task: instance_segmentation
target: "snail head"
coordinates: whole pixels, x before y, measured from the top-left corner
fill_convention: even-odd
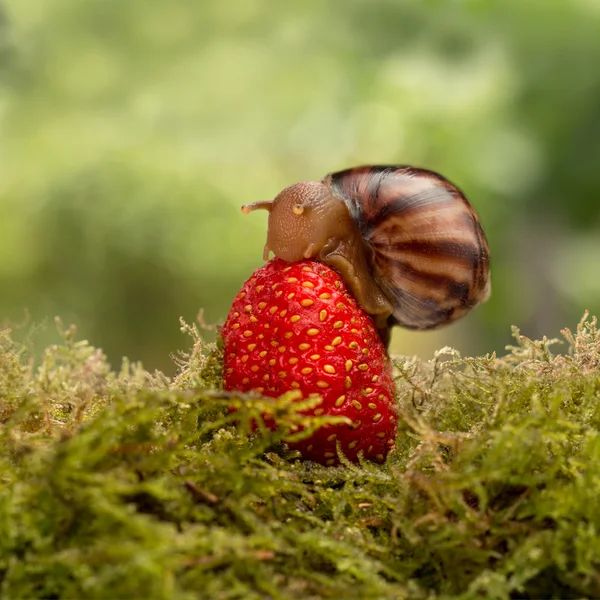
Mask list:
[[[344,202],[333,195],[323,183],[310,181],[295,184],[285,189],[271,201],[262,201],[242,206],[242,210],[245,214],[258,209],[264,209],[269,211],[267,240],[263,256],[264,260],[268,260],[270,251],[277,257],[289,262],[293,262],[316,256],[330,240],[339,238],[350,215]]]

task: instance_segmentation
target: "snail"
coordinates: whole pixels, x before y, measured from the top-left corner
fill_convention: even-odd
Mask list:
[[[417,330],[433,329],[454,322],[490,296],[488,243],[477,214],[459,189],[435,171],[407,166],[361,166],[326,175],[320,182],[312,181],[301,182],[286,188],[271,201],[261,201],[241,206],[245,214],[257,209],[269,210],[267,239],[263,257],[267,261],[271,252],[288,262],[314,258],[330,266],[340,274],[359,303],[372,318],[385,345],[389,345],[391,327],[395,325]]]

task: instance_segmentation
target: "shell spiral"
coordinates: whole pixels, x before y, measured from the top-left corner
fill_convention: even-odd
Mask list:
[[[410,329],[431,329],[448,324],[462,317],[474,307],[488,298],[490,292],[489,271],[489,247],[478,217],[473,208],[459,189],[440,175],[432,171],[406,166],[365,166],[329,174],[322,180],[333,194],[345,202],[367,245],[373,249],[373,268],[377,282],[393,304],[394,310],[389,325],[397,324]]]

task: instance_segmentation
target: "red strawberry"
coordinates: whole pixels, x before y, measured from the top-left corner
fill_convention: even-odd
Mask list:
[[[389,358],[371,320],[348,292],[341,277],[329,267],[321,263],[307,260],[291,264],[275,258],[256,271],[236,296],[222,331],[224,343],[224,389],[245,391],[256,390],[268,397],[277,397],[290,390],[300,390],[304,398],[317,392],[324,400],[312,413],[349,417],[353,424],[322,427],[309,438],[293,446],[301,451],[304,458],[330,465],[337,464],[336,442],[340,443],[344,454],[354,462],[361,450],[366,458],[383,461],[395,441],[397,417],[394,408],[394,387]]]

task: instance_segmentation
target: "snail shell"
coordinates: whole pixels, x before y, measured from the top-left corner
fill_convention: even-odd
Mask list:
[[[285,189],[271,202],[259,202],[243,207],[244,213],[262,207],[270,211],[265,260],[271,250],[279,257],[289,261],[315,257],[338,270],[363,308],[372,315],[384,341],[389,342],[389,327],[397,324],[410,329],[433,329],[450,323],[460,318],[490,296],[489,247],[477,214],[459,189],[442,176],[432,171],[406,166],[362,166],[329,174],[320,182],[302,182]]]
[[[323,182],[333,194],[344,200],[363,237],[374,249],[374,262],[379,283],[394,305],[393,317],[397,324],[409,329],[431,329],[447,324],[463,316],[476,305],[486,300],[490,294],[489,269],[489,246],[477,215],[461,191],[442,176],[432,171],[410,167],[395,167],[367,166],[342,171],[325,176]]]

